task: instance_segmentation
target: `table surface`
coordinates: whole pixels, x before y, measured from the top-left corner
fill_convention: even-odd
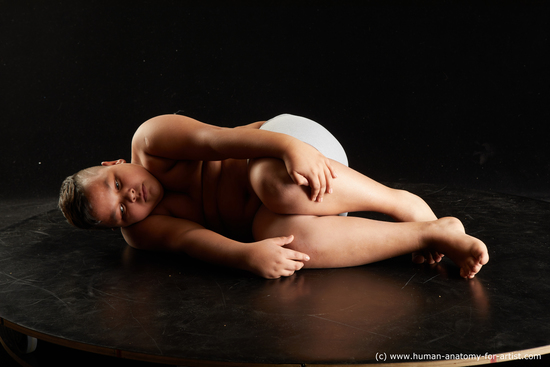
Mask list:
[[[415,265],[405,256],[365,266],[343,269],[303,270],[291,277],[277,280],[265,280],[241,271],[214,266],[180,255],[143,252],[127,247],[119,232],[77,230],[70,227],[55,208],[31,215],[33,205],[29,205],[29,217],[0,229],[0,317],[6,325],[53,342],[101,353],[154,361],[193,364],[210,361],[258,364],[347,363],[371,363],[384,359],[388,362],[393,354],[410,354],[410,358],[461,358],[467,354],[492,355],[532,349],[547,354],[550,341],[550,270],[547,263],[550,253],[550,203],[519,197],[441,186],[418,184],[414,185],[393,185],[419,194],[430,204],[438,216],[456,216],[463,221],[468,232],[484,240],[488,246],[491,260],[473,281],[459,278],[457,267],[447,258],[437,265]],[[0,218],[9,216],[10,205],[0,206]],[[53,200],[49,206],[41,202],[40,208],[54,208]]]

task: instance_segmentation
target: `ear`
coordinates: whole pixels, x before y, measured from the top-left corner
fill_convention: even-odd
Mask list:
[[[119,159],[115,161],[107,161],[101,162],[101,165],[104,166],[111,166],[125,163],[127,162],[123,159]]]

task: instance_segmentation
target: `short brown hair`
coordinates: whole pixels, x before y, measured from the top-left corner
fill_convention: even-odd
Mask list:
[[[63,181],[60,191],[58,206],[69,223],[76,227],[84,229],[99,229],[104,227],[99,226],[100,222],[93,217],[91,213],[91,205],[85,194],[85,180],[95,173],[95,167],[91,167],[80,171],[75,174],[68,177]]]

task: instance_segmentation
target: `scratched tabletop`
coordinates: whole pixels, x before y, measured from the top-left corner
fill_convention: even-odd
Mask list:
[[[519,197],[440,186],[419,184],[398,186],[423,196],[439,216],[456,216],[462,220],[468,232],[482,239],[489,248],[490,262],[474,280],[459,278],[457,267],[447,258],[437,265],[416,265],[406,256],[360,267],[323,270],[302,270],[292,277],[278,280],[265,280],[241,271],[212,266],[182,255],[142,252],[127,247],[118,231],[82,231],[71,228],[52,204],[41,203],[31,215],[1,228],[0,233],[0,316],[5,325],[41,339],[100,353],[167,363],[194,365],[201,361],[254,364],[369,363],[409,355],[409,361],[420,355],[487,355],[529,350],[545,351],[550,342],[550,244],[550,203]],[[9,207],[3,206],[1,216],[8,216]],[[375,219],[386,219],[361,213]]]

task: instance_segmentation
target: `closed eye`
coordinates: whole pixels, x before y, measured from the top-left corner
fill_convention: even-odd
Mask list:
[[[120,203],[119,208],[120,212],[122,217],[125,213],[125,209],[122,203],[121,205]],[[120,191],[121,187],[121,186],[118,180],[116,178],[115,180],[115,186],[118,191]]]

